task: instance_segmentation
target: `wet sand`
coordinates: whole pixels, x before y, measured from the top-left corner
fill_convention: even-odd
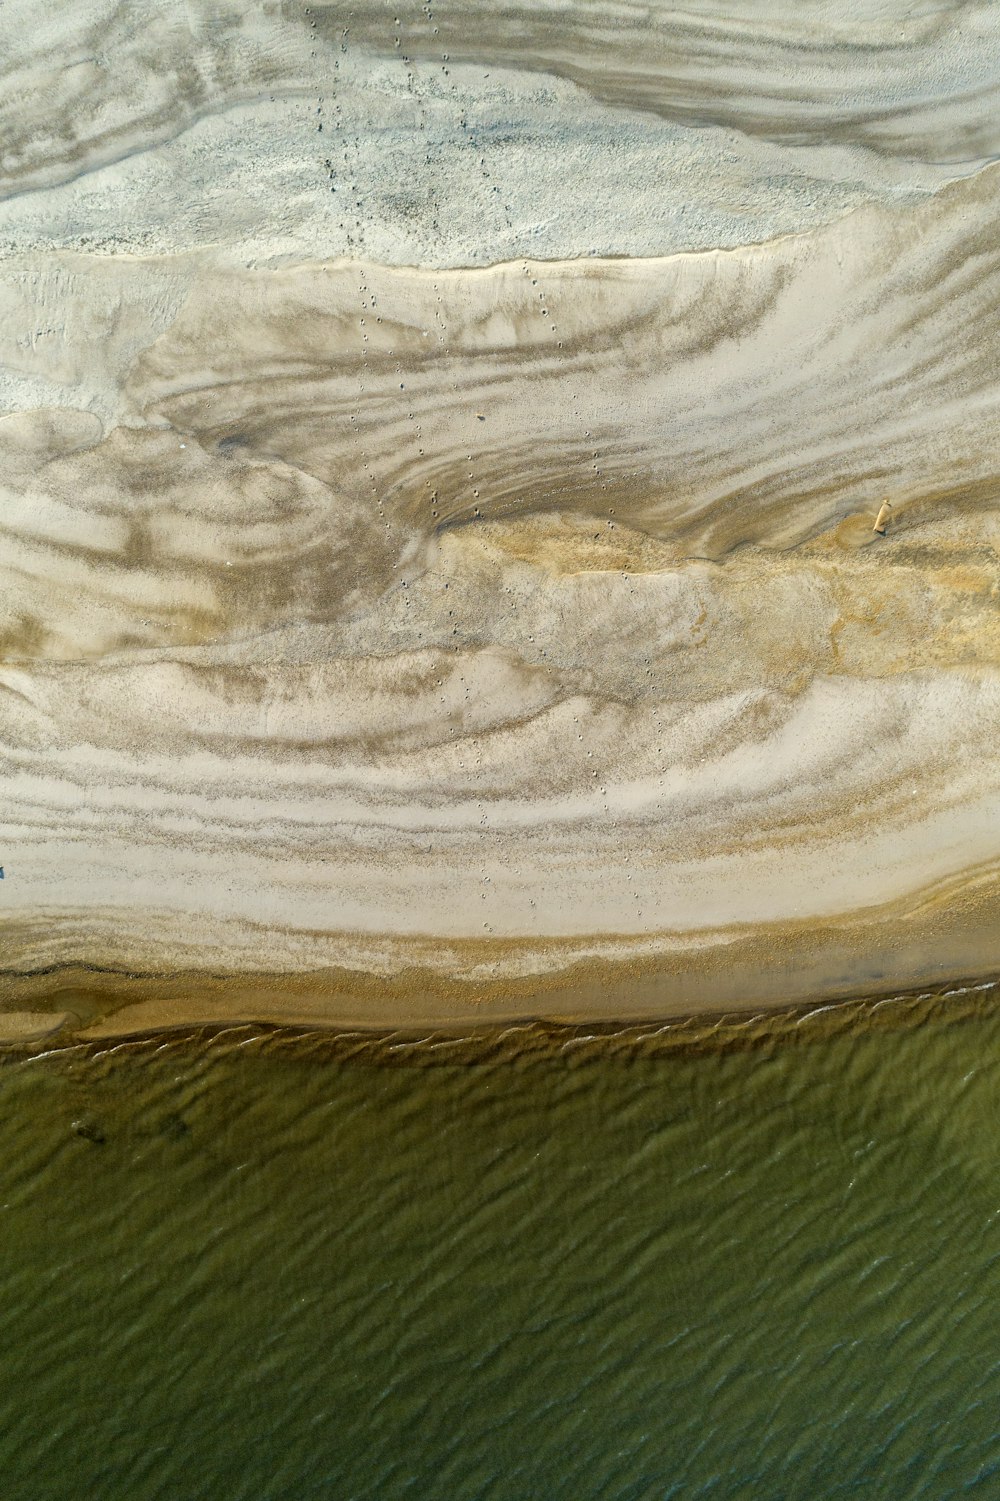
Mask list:
[[[1000,64],[1000,25],[986,7],[870,19],[846,7],[758,24],[699,5],[660,28],[627,11],[609,31],[541,7],[528,27],[490,6],[472,46],[450,11],[404,18],[363,6],[347,30],[322,6],[230,20],[84,6],[54,42],[37,19],[18,34],[5,108],[19,112],[0,180],[0,808],[0,1002],[9,1013],[63,1013],[72,1025],[143,1026],[241,1017],[370,1026],[681,1015],[900,991],[1000,972],[1000,673],[997,333],[998,128],[988,101]]]

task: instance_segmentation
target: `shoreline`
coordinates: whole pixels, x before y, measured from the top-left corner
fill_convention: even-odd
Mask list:
[[[717,951],[699,974],[687,969],[672,973],[662,960],[598,962],[486,984],[414,968],[387,977],[332,970],[302,974],[212,975],[190,971],[147,975],[70,964],[18,975],[0,973],[0,1047],[50,1042],[95,1043],[186,1031],[245,1027],[326,1035],[359,1034],[372,1038],[434,1036],[453,1039],[495,1036],[509,1029],[529,1028],[613,1036],[636,1030],[745,1028],[757,1022],[773,1027],[822,1014],[833,1018],[895,1005],[954,1004],[1000,992],[1000,969],[995,965],[915,975],[904,981],[883,975],[865,984],[849,978],[808,989],[791,985],[770,967],[739,980],[739,963],[732,965],[728,985],[709,972],[727,957]]]
[[[126,955],[109,955],[106,964],[85,963],[78,954],[35,966],[9,964],[0,970],[0,1045],[10,1037],[52,1035],[54,1016],[68,1035],[98,1038],[184,1027],[248,1024],[389,1032],[410,1030],[458,1033],[525,1023],[601,1027],[793,1012],[983,984],[1000,979],[997,916],[1000,911],[1000,882],[992,872],[973,884],[949,883],[908,900],[821,923],[809,919],[735,929],[652,935],[637,943],[613,934],[544,942],[468,940],[384,941],[377,951],[342,933],[342,961],[290,971],[172,963],[129,963]],[[26,932],[20,951],[26,958],[35,947]]]
[[[995,1008],[1000,992],[999,974],[959,979],[935,987],[886,991],[823,1002],[791,1003],[657,1017],[625,1016],[587,1020],[523,1014],[438,1022],[432,1025],[359,1023],[331,1014],[321,1017],[290,1012],[278,1020],[255,1016],[173,1017],[163,1008],[159,1016],[113,1013],[94,1025],[72,1026],[79,1018],[67,1012],[0,1012],[0,1058],[84,1052],[98,1058],[173,1044],[299,1048],[342,1061],[437,1065],[484,1062],[523,1062],[530,1059],[606,1057],[647,1058],[666,1053],[714,1053],[792,1043],[810,1044],[861,1032],[910,1030],[930,1024],[952,1025],[979,1017]]]

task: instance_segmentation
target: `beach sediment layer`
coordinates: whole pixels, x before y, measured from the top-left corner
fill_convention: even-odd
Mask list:
[[[874,46],[855,14],[805,11],[781,39],[699,6],[655,35],[631,14],[609,31],[486,7],[475,43],[450,36],[455,17],[361,9],[345,31],[322,6],[161,28],[132,4],[125,29],[92,6],[88,38],[110,37],[81,113],[70,70],[45,96],[62,124],[27,119],[0,176],[0,864],[0,998],[10,1011],[64,1010],[82,1022],[131,1004],[138,1018],[253,1017],[425,1025],[522,1016],[663,1016],[876,992],[999,970],[1000,852],[1000,398],[996,381],[1000,182],[994,114],[985,108],[1000,30],[985,8],[937,9]],[[189,60],[152,108],[136,82],[166,54]],[[959,90],[944,60],[976,57]],[[23,77],[44,64],[21,46]],[[832,68],[845,103],[830,113]]]

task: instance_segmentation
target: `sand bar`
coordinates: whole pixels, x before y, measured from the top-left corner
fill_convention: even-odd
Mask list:
[[[370,1025],[684,1014],[898,990],[1000,971],[1000,630],[998,128],[990,100],[1000,66],[1000,23],[991,7],[802,6],[797,13],[628,8],[600,27],[588,10],[485,8],[473,35],[455,8],[405,16],[367,5],[344,28],[329,7],[250,7],[238,17],[131,3],[81,6],[52,33],[44,17],[8,11],[7,144],[0,168],[0,999],[8,1011],[179,1021],[243,1016]]]

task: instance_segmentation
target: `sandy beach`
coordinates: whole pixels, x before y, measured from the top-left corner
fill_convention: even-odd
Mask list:
[[[997,383],[1000,22],[993,7],[861,4],[616,9],[468,7],[334,7],[93,4],[51,21],[22,5],[6,8],[0,213],[0,997],[9,1036],[50,1032],[47,1016],[95,1032],[226,1018],[416,1028],[530,1017],[605,1019],[755,1009],[939,986],[1000,973],[1000,390]]]

